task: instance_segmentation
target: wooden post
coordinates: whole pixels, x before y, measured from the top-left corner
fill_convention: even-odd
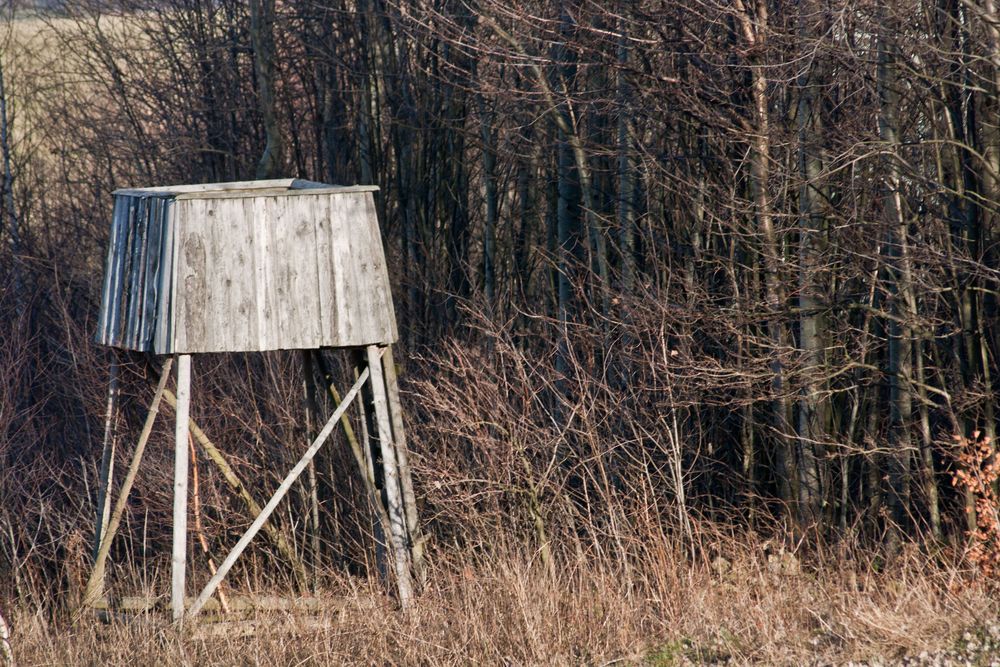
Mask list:
[[[369,345],[367,351],[371,384],[377,421],[378,436],[384,474],[384,487],[390,526],[390,537],[398,588],[400,605],[404,610],[410,607],[412,599],[412,582],[411,577],[407,526],[399,480],[399,475],[386,394],[385,382],[379,346]]]
[[[312,588],[314,593],[318,592],[319,580],[319,571],[321,564],[321,549],[318,486],[315,461],[311,461],[308,466],[307,474],[310,515],[308,524],[311,531],[312,571]],[[313,438],[319,419],[319,414],[314,381],[314,367],[311,350],[303,350],[302,352],[306,423],[307,438]]]
[[[424,566],[423,555],[425,538],[421,533],[412,481],[412,474],[410,469],[397,380],[391,345],[386,347],[383,359],[384,374],[386,383],[387,397],[398,464],[402,496],[406,517],[406,522],[409,539],[413,571],[417,581],[418,591],[426,584],[426,570]]]
[[[359,405],[363,462],[361,473],[364,478],[371,480],[372,524],[373,536],[375,544],[375,569],[380,580],[389,584],[387,545],[387,538],[389,534],[389,519],[384,498],[384,479],[382,466],[375,466],[375,460],[381,457],[377,444],[378,427],[377,428],[371,382],[362,388]],[[355,374],[359,376],[362,371],[369,369],[366,352],[362,349],[354,349],[352,353],[352,359],[355,366]]]
[[[109,387],[106,409],[106,418],[99,477],[98,500],[96,510],[95,535],[93,549],[93,559],[97,558],[110,514],[110,491],[113,479],[113,474],[115,451],[117,408],[119,393],[119,367],[116,353],[112,352]]]
[[[190,355],[182,354],[178,356],[177,373],[177,400],[175,434],[175,456],[173,518],[173,533],[171,573],[171,607],[173,619],[178,622],[184,616],[184,605],[186,562],[187,506],[188,470],[189,456],[188,451],[191,360]]]

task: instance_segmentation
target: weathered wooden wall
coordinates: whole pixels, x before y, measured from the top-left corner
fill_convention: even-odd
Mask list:
[[[389,284],[373,198],[374,187],[334,187],[290,180],[118,191],[106,275],[98,342],[128,349],[175,353],[350,347],[396,341],[396,329]],[[125,318],[126,326],[119,326],[121,309],[142,315]],[[151,256],[158,258],[149,270]]]

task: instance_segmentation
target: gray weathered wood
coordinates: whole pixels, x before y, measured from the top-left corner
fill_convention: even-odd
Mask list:
[[[189,458],[188,449],[191,360],[190,356],[182,354],[178,356],[177,371],[177,398],[175,436],[175,461],[173,511],[173,530],[171,572],[171,607],[173,620],[180,620],[184,614],[184,599],[186,568],[187,507],[188,466]]]
[[[245,199],[193,199],[174,202],[176,214],[185,220],[186,230],[180,243],[177,290],[172,299],[176,316],[175,351],[193,352],[244,351],[356,346],[394,341],[396,335],[387,272],[370,193],[350,193],[290,199],[284,196],[261,196]]]
[[[375,345],[366,348],[376,415],[384,477],[384,487],[390,524],[390,536],[400,604],[403,609],[409,608],[412,600],[412,586],[407,528],[402,496],[400,488],[398,467],[389,414],[381,358],[381,350]]]
[[[299,180],[284,179],[279,181],[250,182],[117,190],[99,322],[98,342],[119,347],[163,354],[362,346],[392,343],[397,337],[388,277],[371,186],[332,187]]]
[[[378,191],[378,186],[364,185],[336,186],[300,179],[272,179],[263,180],[200,184],[185,184],[137,188],[122,188],[112,191],[113,195],[139,196],[147,194],[155,194],[195,196],[214,194],[228,195],[243,192],[258,192],[264,190],[286,191],[309,190],[326,190],[352,192],[367,192]]]
[[[195,194],[221,192],[230,192],[264,190],[286,190],[293,186],[295,179],[273,179],[269,180],[244,181],[221,183],[195,184],[185,184],[137,188],[123,188],[113,191],[113,195],[123,195],[138,196],[144,194],[155,193],[176,195],[185,194]]]
[[[93,555],[95,559],[99,553],[110,512],[110,489],[113,477],[113,473],[117,419],[117,407],[119,392],[119,368],[116,355],[112,352],[109,387],[106,408],[106,417],[103,441],[101,466],[99,476],[98,501],[96,511],[95,533],[93,549]]]
[[[157,301],[155,305],[156,313],[155,321],[151,325],[153,329],[153,349],[165,353],[172,349],[173,331],[173,313],[171,307],[171,300],[174,289],[175,268],[174,253],[174,226],[173,201],[164,201],[163,228],[159,265],[159,273],[157,277]]]
[[[215,199],[235,199],[243,197],[253,197],[277,194],[290,197],[297,197],[327,194],[343,194],[376,192],[380,189],[376,186],[327,186],[323,187],[301,188],[284,190],[280,188],[235,191],[225,192],[206,192],[202,194],[178,194],[175,198],[179,200],[190,198]]]
[[[296,480],[331,434],[337,423],[357,395],[360,388],[369,376],[367,370],[358,379],[346,395],[341,403],[328,420],[319,434],[297,463],[284,479],[263,509],[227,556],[215,574],[202,591],[188,612],[188,617],[193,617],[199,612],[254,537],[259,531]]]
[[[319,571],[321,564],[320,508],[316,467],[315,462],[311,461],[307,469],[308,497],[310,510],[309,525],[311,544],[312,585],[314,594],[318,591],[319,583]],[[312,350],[302,350],[301,355],[303,370],[303,382],[306,424],[306,432],[309,437],[313,437],[320,415],[315,389]]]
[[[386,391],[399,472],[400,484],[409,540],[413,571],[417,580],[418,590],[426,585],[426,572],[423,555],[425,538],[420,528],[409,460],[399,394],[398,383],[391,345],[386,350],[382,362],[386,384]]]
[[[361,459],[358,463],[364,478],[371,481],[371,510],[373,514],[372,528],[375,545],[375,569],[382,582],[390,582],[388,538],[390,534],[390,522],[384,499],[384,472],[381,466],[375,466],[375,462],[380,456],[377,422],[371,382],[364,386],[358,403],[361,431],[361,442],[364,446],[360,448]],[[368,368],[367,351],[362,347],[350,351],[356,376]]]

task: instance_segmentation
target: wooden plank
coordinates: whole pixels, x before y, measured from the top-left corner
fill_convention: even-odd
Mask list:
[[[253,215],[253,199],[242,199],[237,202],[240,220],[234,223],[234,227],[240,230],[239,237],[243,246],[240,251],[240,261],[243,268],[239,302],[237,310],[246,329],[247,350],[262,350],[259,334],[257,290],[255,284],[255,278],[257,263],[254,245],[254,230],[257,223]]]
[[[216,203],[202,200],[191,200],[191,218],[188,234],[194,235],[195,228],[204,246],[202,278],[198,283],[202,291],[201,318],[203,325],[203,333],[191,350],[199,352],[214,349],[225,342],[231,333],[232,323],[225,317],[224,312],[227,298],[226,281],[228,277],[223,274],[226,264],[227,244],[220,237],[225,236],[225,232],[220,233],[219,229],[226,217],[218,215]]]
[[[117,326],[120,311],[122,307],[123,292],[122,287],[128,229],[128,219],[131,206],[131,198],[125,197],[120,201],[120,211],[113,230],[115,252],[111,269],[112,277],[109,289],[110,297],[106,326],[108,344],[116,346],[120,343]]]
[[[180,288],[181,282],[179,278],[183,270],[181,266],[181,252],[180,247],[182,242],[187,203],[174,201],[172,221],[173,239],[171,246],[171,256],[170,291],[171,295],[170,310],[170,346],[172,354],[184,349],[185,334],[182,328],[184,301],[184,293]]]
[[[154,193],[171,195],[208,193],[222,191],[233,191],[263,189],[287,189],[292,186],[295,179],[277,179],[199,184],[186,184],[132,188],[124,188],[113,191],[115,195],[119,194],[138,195]]]
[[[98,499],[96,511],[95,532],[93,554],[95,559],[100,550],[110,512],[110,488],[112,483],[114,462],[117,418],[117,409],[119,397],[119,367],[116,354],[112,350],[111,357],[109,386],[106,407],[106,416],[99,476]]]
[[[315,198],[290,199],[283,197],[270,198],[276,212],[273,224],[275,235],[276,260],[279,265],[277,289],[281,301],[274,306],[283,314],[280,320],[282,347],[298,349],[313,349],[322,346],[320,289],[317,266]]]
[[[372,385],[369,381],[362,390],[359,405],[359,414],[363,447],[361,453],[363,461],[359,461],[364,478],[371,481],[371,509],[374,515],[372,524],[375,547],[375,568],[380,581],[389,582],[389,574],[388,537],[391,533],[389,515],[383,499],[384,479],[384,469],[380,466],[375,466],[375,460],[379,458],[378,429],[375,412]],[[362,348],[350,349],[350,354],[356,376],[369,367],[366,350]]]
[[[248,280],[254,263],[252,249],[251,227],[255,220],[247,215],[243,199],[225,202],[211,202],[211,205],[221,204],[217,210],[217,216],[213,230],[213,244],[210,254],[213,259],[215,268],[210,276],[209,289],[218,289],[222,297],[218,302],[218,307],[211,313],[210,326],[217,332],[212,349],[252,350],[256,348],[256,315],[253,311],[254,300],[252,279]]]
[[[305,318],[304,331],[308,331],[308,336],[301,344],[302,349],[317,349],[323,345],[323,339],[327,335],[322,325],[324,314],[319,277],[317,251],[318,239],[317,221],[321,219],[323,198],[312,197],[286,200],[296,208],[296,237],[299,253],[302,258],[293,288],[294,293],[301,294],[305,302],[301,307],[307,310],[299,316]]]
[[[276,339],[280,348],[292,348],[301,347],[299,340],[301,330],[294,320],[298,295],[293,293],[291,287],[294,275],[302,258],[297,256],[288,233],[291,225],[287,203],[283,198],[267,197],[264,201],[269,239],[267,258],[270,266],[268,298],[276,330]]]
[[[189,414],[190,394],[191,359],[189,355],[183,354],[178,356],[177,373],[177,399],[175,433],[175,461],[173,511],[173,530],[171,572],[171,607],[173,619],[177,621],[183,617],[186,568],[187,506]]]
[[[286,476],[264,508],[227,556],[216,573],[202,591],[188,612],[188,617],[194,617],[199,612],[254,537],[259,531],[291,487],[330,435],[343,414],[357,395],[358,391],[369,375],[366,370],[345,396],[344,400],[327,421],[322,430],[290,472]]]
[[[183,194],[176,194],[176,200],[195,198],[206,199],[224,198],[231,199],[250,197],[272,196],[293,197],[311,196],[325,194],[344,194],[374,192],[379,190],[378,186],[329,186],[324,188],[286,189],[276,188],[268,190],[264,189],[252,190],[237,190]]]
[[[207,200],[235,200],[243,198],[268,197],[278,195],[285,195],[293,191],[280,187],[274,188],[267,188],[244,190],[210,191],[201,193],[181,194],[175,195],[175,199],[186,200],[192,199]]]
[[[161,253],[163,226],[163,218],[165,214],[166,204],[162,198],[156,197],[151,200],[151,213],[147,238],[147,248],[144,275],[143,300],[139,317],[140,321],[137,348],[144,351],[151,350],[153,329],[159,297],[159,268]]]
[[[159,291],[160,295],[157,306],[157,314],[153,348],[157,354],[169,354],[173,352],[173,334],[175,330],[173,324],[174,311],[173,304],[175,298],[174,289],[175,264],[174,259],[174,228],[175,208],[172,201],[168,200],[165,203],[164,224],[164,237],[161,248],[159,284]]]
[[[208,334],[206,319],[209,302],[214,296],[206,289],[207,264],[206,233],[208,226],[204,221],[205,203],[191,199],[178,211],[181,215],[178,237],[175,242],[178,251],[177,286],[177,349],[182,352],[201,352],[206,350],[205,342]]]
[[[112,220],[109,233],[108,248],[105,261],[104,282],[103,281],[101,307],[99,312],[97,342],[104,345],[111,344],[108,327],[109,313],[114,307],[114,301],[118,298],[112,289],[117,261],[117,251],[118,243],[117,238],[119,222],[123,208],[122,203],[124,198],[116,196],[112,216]]]
[[[399,473],[399,477],[413,569],[420,589],[426,585],[426,570],[423,559],[425,538],[421,532],[408,454],[398,386],[398,381],[391,346],[387,346],[382,360],[386,385],[386,392]]]
[[[254,253],[256,272],[255,278],[256,306],[258,313],[258,336],[260,350],[272,349],[278,341],[276,328],[273,319],[273,313],[269,296],[271,289],[271,264],[272,260],[269,256],[270,236],[269,229],[270,225],[266,223],[266,203],[264,199],[258,198],[252,200],[252,206],[254,225],[253,235]]]
[[[127,242],[128,255],[125,259],[122,284],[122,300],[118,332],[119,340],[119,346],[129,348],[129,324],[132,308],[136,258],[139,241],[138,227],[141,217],[144,200],[140,197],[134,199],[134,203],[130,213]]]
[[[151,201],[147,196],[139,199],[133,232],[135,239],[133,249],[129,281],[129,297],[125,331],[124,346],[130,349],[137,349],[138,339],[138,319],[143,299],[145,262],[150,208]]]
[[[366,347],[373,397],[384,476],[384,488],[390,527],[390,538],[397,582],[400,605],[404,610],[410,607],[412,600],[412,586],[408,539],[408,531],[399,480],[399,475],[387,401],[381,357],[381,351],[378,346],[372,345]]]
[[[361,346],[377,340],[375,323],[384,315],[372,300],[373,290],[371,269],[373,260],[365,227],[371,223],[364,216],[364,211],[359,205],[361,195],[352,194],[339,197],[344,241],[347,246],[343,275],[339,277],[344,283],[345,298],[342,302],[342,316],[349,320],[350,330],[342,345]]]
[[[193,198],[205,195],[238,196],[245,193],[252,197],[254,192],[264,190],[286,191],[297,194],[302,190],[313,191],[306,194],[318,191],[341,192],[371,192],[378,191],[379,187],[375,185],[334,185],[299,179],[272,179],[268,180],[245,181],[199,184],[184,184],[161,186],[120,188],[113,191],[113,195],[141,196],[151,194]]]
[[[344,345],[364,345],[363,341],[367,336],[371,314],[368,293],[365,251],[363,233],[359,235],[358,223],[364,224],[363,220],[358,219],[355,197],[350,194],[338,197],[341,226],[341,240],[344,253],[342,257],[343,272],[336,277],[343,285],[344,296],[341,302],[341,316],[346,321],[347,329]]]
[[[309,501],[309,522],[311,561],[311,581],[313,593],[317,592],[319,587],[319,571],[322,566],[320,509],[318,494],[318,486],[315,461],[311,461],[307,468],[307,486]],[[313,356],[313,351],[304,349],[299,352],[302,361],[305,416],[305,425],[307,437],[313,437],[321,414],[318,405],[315,388]]]
[[[314,197],[308,200],[312,207],[315,269],[316,273],[316,294],[317,298],[319,334],[315,345],[310,346],[311,350],[330,345],[336,340],[336,316],[338,304],[334,294],[335,279],[331,259],[332,247],[330,233],[331,224],[330,211],[330,195]]]
[[[335,336],[331,338],[329,344],[333,346],[345,344],[352,336],[352,319],[348,313],[351,305],[348,300],[343,277],[349,264],[350,258],[349,229],[342,209],[342,197],[330,196],[328,200],[329,204],[329,225],[328,232],[330,259],[329,264],[331,271],[332,299],[330,315],[332,326],[328,331],[335,332]]]
[[[377,333],[378,339],[370,342],[377,342],[387,345],[394,343],[398,339],[398,335],[395,317],[390,283],[374,198],[371,193],[362,195],[370,242],[369,253],[374,262],[372,288],[376,295],[376,302],[372,308],[378,308],[378,312],[383,314],[378,321],[379,329]]]
[[[125,345],[124,331],[129,301],[129,294],[131,259],[134,247],[135,236],[133,232],[138,198],[129,198],[128,208],[121,231],[117,268],[116,284],[118,297],[116,301],[116,307],[112,312],[112,319],[111,323],[113,344],[120,347]]]

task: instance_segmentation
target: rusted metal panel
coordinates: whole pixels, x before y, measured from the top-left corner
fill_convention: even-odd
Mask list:
[[[386,267],[371,186],[340,187],[298,180],[282,180],[118,190],[112,222],[97,339],[103,344],[160,354],[360,346],[395,342],[396,328]]]

